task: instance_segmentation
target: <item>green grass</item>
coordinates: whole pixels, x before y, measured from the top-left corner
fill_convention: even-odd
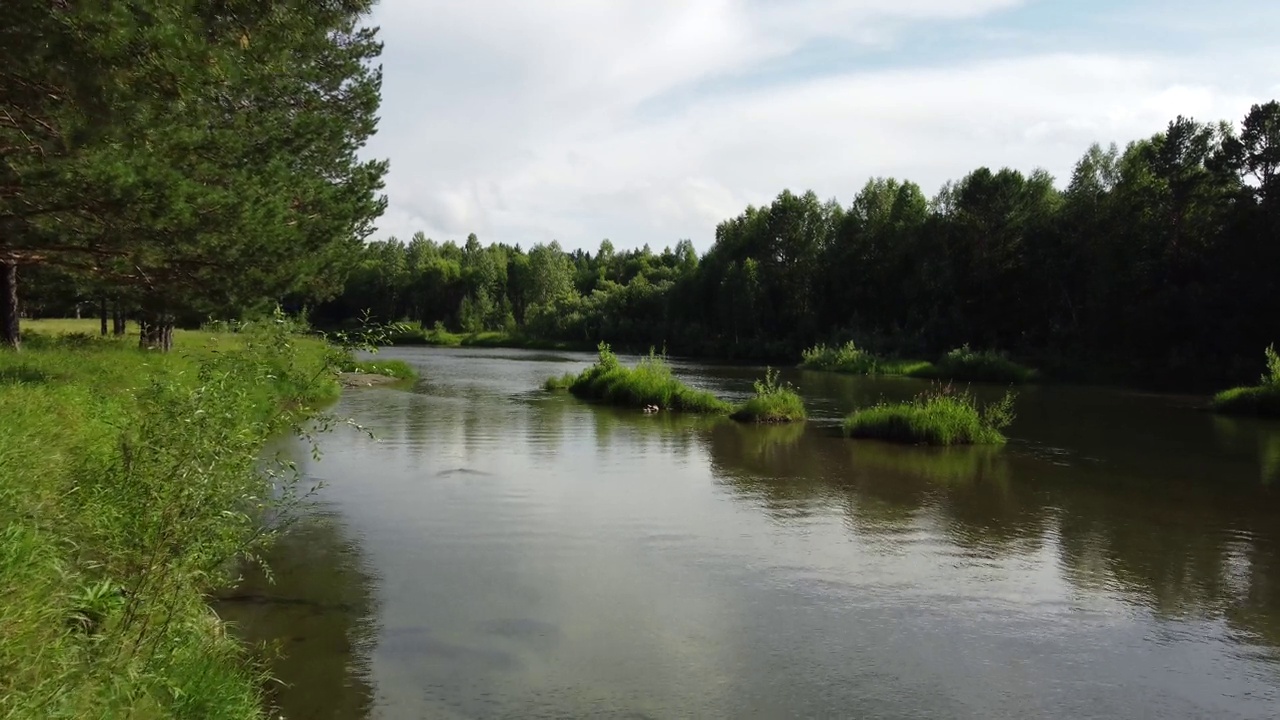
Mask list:
[[[445,347],[474,347],[554,350],[580,350],[590,348],[587,344],[536,338],[521,334],[498,331],[487,331],[472,333],[454,333],[441,328],[428,329],[419,327],[404,327],[386,336],[387,344],[395,346],[427,345]]]
[[[856,346],[852,341],[838,347],[819,345],[802,352],[802,368],[858,375],[886,375],[968,382],[988,382],[1010,384],[1020,384],[1033,381],[1037,376],[1036,371],[1013,362],[1001,354],[989,351],[973,351],[967,345],[950,351],[936,363],[906,359],[882,358]]]
[[[1033,381],[1037,375],[1035,371],[1010,360],[1002,354],[991,351],[973,351],[966,345],[949,352],[935,364],[920,367],[904,373],[911,377],[969,382],[1013,384],[1022,384]]]
[[[1264,350],[1267,370],[1257,386],[1239,387],[1220,392],[1213,398],[1212,407],[1215,412],[1233,415],[1249,415],[1265,417],[1280,417],[1280,355],[1272,345]]]
[[[790,423],[804,420],[807,416],[802,398],[789,384],[779,384],[777,371],[767,368],[764,381],[757,380],[754,385],[756,394],[733,411],[731,418],[740,422],[771,423]]]
[[[1002,431],[1013,421],[1013,393],[1008,393],[1000,400],[981,408],[969,392],[958,392],[946,385],[924,393],[909,402],[879,405],[855,411],[844,420],[843,428],[848,437],[878,439],[895,442],[944,446],[972,444],[981,445],[1002,444],[1007,441]]]
[[[877,374],[877,369],[882,360],[871,353],[856,346],[851,340],[843,346],[835,347],[820,345],[803,351],[801,367],[808,369],[821,370],[860,375],[870,375]]]
[[[544,389],[551,392],[555,392],[568,391],[578,376],[570,372],[563,375],[558,377],[550,377],[544,383]]]
[[[22,352],[0,351],[0,628],[0,718],[264,718],[261,690],[266,678],[208,608],[205,592],[232,582],[236,561],[256,552],[268,538],[259,516],[274,485],[286,511],[293,487],[280,466],[269,463],[264,475],[261,451],[268,438],[296,427],[308,409],[337,395],[334,365],[341,352],[318,341],[274,333],[269,324],[233,335],[177,331],[173,353],[139,351],[136,338],[97,339],[95,321],[27,321]]]
[[[858,347],[851,341],[842,346],[836,347],[818,345],[802,352],[801,368],[857,375],[911,375],[929,371],[933,366],[928,362],[916,360],[887,358],[880,357]]]
[[[418,376],[417,371],[405,361],[393,359],[357,360],[353,358],[348,358],[339,364],[339,369],[343,372],[363,373],[386,376],[404,380],[415,380]]]
[[[569,392],[578,398],[620,406],[641,408],[652,406],[665,410],[688,413],[727,414],[731,409],[729,404],[708,392],[692,389],[676,379],[664,358],[652,353],[634,368],[623,367],[607,344],[599,345],[599,357],[597,362],[572,379],[568,386]],[[545,385],[549,390],[561,386],[568,378],[550,378]]]

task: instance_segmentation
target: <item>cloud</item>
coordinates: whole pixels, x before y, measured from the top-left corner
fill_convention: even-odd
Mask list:
[[[848,201],[870,175],[891,175],[919,181],[928,192],[980,165],[1045,168],[1063,177],[1091,142],[1134,139],[1153,133],[1179,113],[1209,120],[1236,118],[1275,87],[1262,68],[1273,67],[1280,54],[1265,47],[1203,47],[1188,56],[1126,47],[1122,41],[1091,49],[1054,48],[1048,33],[1041,49],[1001,55],[998,48],[939,50],[912,39],[946,37],[949,27],[999,37],[999,28],[983,24],[1008,12],[1034,10],[1015,0],[804,0],[781,3],[762,0],[563,0],[535,3],[489,0],[384,0],[372,21],[383,28],[385,85],[381,127],[369,154],[390,159],[389,211],[379,224],[382,233],[406,238],[419,229],[442,241],[475,232],[485,241],[530,244],[558,239],[564,246],[593,248],[606,236],[619,247],[663,246],[687,237],[706,250],[717,223],[790,187]],[[787,73],[778,69],[819,45],[839,55],[828,65]]]

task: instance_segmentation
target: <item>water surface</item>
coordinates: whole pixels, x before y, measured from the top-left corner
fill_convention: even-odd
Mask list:
[[[309,479],[325,482],[313,512],[273,551],[274,585],[253,577],[218,609],[254,641],[273,640],[284,649],[275,697],[290,718],[1276,718],[1280,704],[1280,424],[1217,418],[1197,409],[1197,399],[1065,386],[1025,389],[1007,448],[933,450],[840,439],[834,424],[850,408],[884,398],[908,397],[924,383],[791,371],[816,418],[806,426],[767,427],[590,406],[539,390],[543,378],[587,366],[590,355],[502,350],[395,349],[383,353],[415,363],[424,377],[412,390],[377,388],[348,391],[335,411],[373,429],[378,440],[344,429],[323,439],[324,459],[302,464]],[[742,397],[762,370],[676,363],[682,377],[727,397]]]

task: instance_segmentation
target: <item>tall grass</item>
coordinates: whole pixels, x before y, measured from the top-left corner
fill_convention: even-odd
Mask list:
[[[295,338],[270,320],[232,335],[179,331],[172,354],[141,351],[130,342],[84,337],[84,333],[30,323],[33,338],[22,352],[0,352],[0,629],[0,718],[136,717],[141,718],[260,718],[264,713],[260,689],[266,678],[208,608],[205,592],[232,583],[236,560],[254,557],[271,538],[273,526],[263,522],[264,513],[285,514],[299,496],[289,465],[261,463],[261,450],[268,438],[297,428],[310,409],[336,394],[336,364],[346,353],[317,340]]]
[[[570,372],[562,375],[550,377],[544,382],[544,389],[553,392],[568,391],[578,376]]]
[[[786,423],[804,420],[807,416],[802,398],[790,384],[779,383],[778,371],[766,367],[765,379],[754,382],[755,395],[749,399],[732,413],[731,418],[741,422],[772,423]]]
[[[1012,361],[1002,354],[991,351],[974,351],[967,345],[952,350],[935,363],[925,361],[884,358],[858,347],[852,341],[838,347],[819,345],[802,352],[802,368],[858,375],[899,375],[924,379],[934,379],[967,382],[989,382],[1007,384],[1020,384],[1033,381],[1037,375],[1035,371]]]
[[[857,347],[855,343],[851,341],[842,346],[835,347],[822,344],[803,351],[801,366],[808,369],[823,370],[850,374],[865,375],[875,374],[882,360],[866,350]]]
[[[1007,441],[1002,431],[1014,420],[1013,407],[1015,396],[1011,391],[998,400],[982,408],[970,392],[958,391],[948,385],[937,387],[918,396],[910,402],[878,405],[855,411],[846,418],[843,425],[845,433],[848,437],[880,439],[895,442],[944,446],[968,444],[1002,444]]]
[[[652,406],[664,410],[693,413],[726,414],[732,409],[727,403],[708,392],[693,389],[676,379],[664,357],[652,352],[633,368],[624,367],[607,344],[600,343],[597,362],[572,379],[567,388],[575,397],[614,405],[639,408]],[[568,378],[551,378],[545,385],[550,389],[562,386]]]
[[[1250,415],[1269,417],[1280,417],[1280,354],[1272,344],[1264,350],[1266,369],[1257,386],[1241,387],[1231,389],[1218,393],[1213,399],[1212,406],[1215,411],[1223,414]]]
[[[976,351],[965,345],[950,351],[936,363],[929,367],[921,367],[908,374],[912,377],[958,381],[1010,384],[1022,384],[1032,381],[1036,376],[1035,371],[1010,360],[1005,355],[992,351]]]
[[[338,367],[341,372],[354,373],[361,373],[386,376],[403,380],[412,380],[417,378],[417,371],[407,362],[395,359],[385,359],[359,360],[352,357],[343,360]]]

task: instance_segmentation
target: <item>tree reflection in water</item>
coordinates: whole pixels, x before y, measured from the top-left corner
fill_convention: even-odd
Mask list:
[[[1046,549],[1056,553],[1061,577],[1082,591],[1111,593],[1162,618],[1225,622],[1248,642],[1264,645],[1273,655],[1280,646],[1280,554],[1276,531],[1280,497],[1269,489],[1280,462],[1280,429],[1220,421],[1217,430],[1236,442],[1256,445],[1263,476],[1257,487],[1219,487],[1196,478],[1181,479],[1164,466],[1139,474],[1098,463],[1053,463],[1018,448],[917,448],[839,438],[832,430],[815,427],[755,427],[721,423],[702,433],[717,480],[781,523],[836,509],[844,515],[846,528],[872,548],[892,549],[895,537],[923,529],[944,538],[960,552],[996,560],[1019,560]]]

